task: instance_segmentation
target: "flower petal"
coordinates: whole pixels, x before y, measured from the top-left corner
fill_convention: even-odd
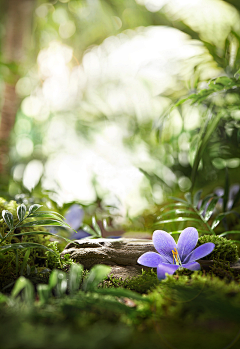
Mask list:
[[[183,264],[182,267],[193,271],[198,270],[202,269],[201,268],[200,264],[197,262],[190,262],[192,263]]]
[[[178,252],[181,260],[182,261],[184,262],[185,257],[189,255],[196,246],[197,245],[198,237],[198,232],[195,228],[191,227],[187,227],[189,228],[184,229],[181,234],[178,240],[177,247]]]
[[[159,252],[161,256],[165,257],[168,263],[173,263],[173,257],[172,250],[173,250],[178,247],[177,246],[175,241],[172,236],[168,233],[164,231],[160,230],[156,230],[153,234],[153,242],[155,249]]]
[[[140,264],[148,267],[157,268],[158,264],[163,263],[161,262],[166,262],[165,258],[159,255],[158,253],[154,252],[146,252],[138,258],[137,262]]]
[[[179,265],[170,264],[162,263],[157,266],[157,276],[159,280],[165,279],[166,277],[165,273],[167,273],[171,275],[179,268]]]
[[[201,245],[194,250],[185,258],[184,262],[185,264],[188,263],[193,262],[206,256],[212,252],[215,247],[215,244],[210,242],[208,243],[204,243],[206,244]]]

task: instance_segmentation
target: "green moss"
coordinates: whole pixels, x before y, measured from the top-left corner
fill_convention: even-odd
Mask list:
[[[74,263],[74,261],[70,258],[70,254],[66,254],[62,257],[61,258],[60,253],[61,253],[58,247],[58,241],[53,241],[55,242],[49,242],[47,246],[51,249],[57,254],[55,255],[47,250],[45,253],[47,257],[46,262],[46,266],[51,269],[59,268],[60,269],[68,269],[70,265]]]
[[[230,240],[225,239],[227,238],[217,236],[215,235],[204,235],[199,238],[198,242],[197,247],[205,243],[211,242],[215,244],[215,247],[212,253],[201,259],[206,260],[220,260],[232,262],[236,262],[239,258],[237,246]]]
[[[124,280],[111,276],[103,282],[103,287],[122,287],[142,294],[146,293],[154,288],[155,286],[159,284],[159,280],[157,278],[157,274],[151,269],[147,270],[149,271],[142,271],[142,275],[136,276],[137,277],[128,278]]]

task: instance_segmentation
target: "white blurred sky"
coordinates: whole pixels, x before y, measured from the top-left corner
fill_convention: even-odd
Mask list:
[[[95,194],[91,183],[92,177],[96,177],[103,191],[111,193],[111,201],[114,196],[121,201],[123,215],[128,208],[130,215],[135,215],[147,207],[147,203],[140,194],[140,187],[150,190],[142,174],[137,168],[143,162],[149,162],[151,168],[151,158],[143,143],[132,153],[123,146],[123,138],[127,131],[120,123],[108,122],[100,128],[92,144],[79,137],[75,131],[73,125],[75,116],[71,115],[71,109],[81,117],[81,113],[88,115],[103,113],[108,118],[136,115],[140,122],[158,117],[167,107],[169,101],[158,96],[172,86],[178,88],[177,76],[186,80],[191,78],[193,64],[207,58],[206,51],[199,42],[190,40],[188,36],[175,29],[155,26],[146,28],[142,27],[126,31],[116,36],[107,38],[102,44],[91,48],[85,52],[82,64],[71,67],[75,59],[72,48],[55,41],[39,53],[37,62],[38,66],[38,76],[43,85],[36,87],[31,95],[24,98],[21,106],[22,112],[40,124],[48,121],[50,113],[56,114],[51,120],[44,138],[43,148],[49,157],[45,167],[43,186],[47,189],[57,189],[59,203],[75,200],[86,202],[94,200]],[[140,4],[145,5],[149,11],[158,11],[164,4],[172,16],[183,16],[191,27],[203,26],[201,20],[215,23],[219,21],[218,16],[222,16],[227,25],[236,15],[217,0],[176,0],[172,1],[160,0],[135,0]],[[32,188],[43,172],[43,167],[39,161],[33,160],[25,168],[20,164],[15,169],[15,178],[21,176],[22,171],[25,187]],[[17,142],[17,151],[24,157],[32,151],[30,141],[27,137],[20,136]],[[31,77],[25,77],[18,82],[17,87],[19,94],[26,95],[31,88]],[[210,75],[219,74],[214,67]],[[189,13],[184,11],[187,2]],[[60,185],[60,191],[56,182]]]

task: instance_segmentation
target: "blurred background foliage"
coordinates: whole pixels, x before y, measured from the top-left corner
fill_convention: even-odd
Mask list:
[[[70,203],[77,202],[86,207],[95,207],[88,212],[104,208],[120,222],[127,217],[139,215],[145,210],[155,210],[169,196],[203,188],[204,195],[225,184],[226,167],[229,175],[229,185],[239,183],[240,150],[240,96],[239,92],[240,40],[239,1],[199,0],[57,0],[52,1],[32,0],[0,0],[0,103],[1,195],[12,198],[24,192],[47,200],[50,206],[69,208]]]

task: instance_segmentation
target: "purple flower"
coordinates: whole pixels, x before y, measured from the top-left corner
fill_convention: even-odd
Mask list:
[[[165,279],[167,273],[172,275],[177,269],[184,268],[191,270],[198,270],[201,268],[199,263],[196,260],[203,258],[212,252],[216,245],[212,243],[206,243],[200,246],[195,249],[198,239],[198,233],[196,229],[192,227],[185,228],[180,235],[177,244],[171,235],[165,231],[157,230],[153,233],[153,244],[158,253],[154,252],[147,252],[138,258],[138,263],[148,267],[157,268],[157,273],[158,279]]]
[[[84,212],[82,208],[77,204],[73,204],[69,209],[65,216],[66,220],[66,222],[70,225],[73,230],[77,230],[80,226],[82,222],[84,214]]]

